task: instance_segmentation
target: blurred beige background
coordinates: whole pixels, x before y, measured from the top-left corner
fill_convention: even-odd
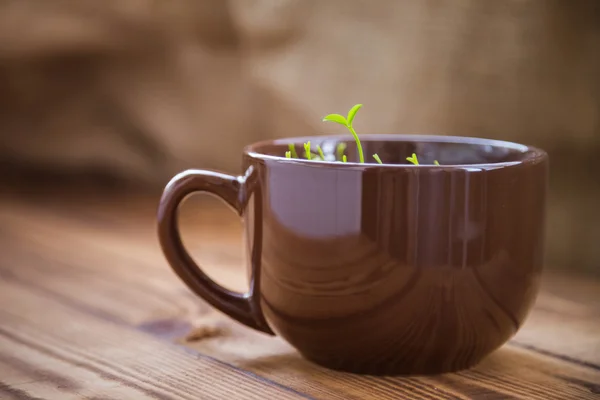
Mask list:
[[[548,264],[600,273],[600,76],[600,3],[596,0],[461,0],[453,1],[343,0],[112,0],[7,0],[0,3],[0,156],[5,176],[28,172],[27,176],[104,175],[136,185],[160,189],[173,174],[187,167],[209,167],[238,173],[242,146],[266,138],[339,132],[337,126],[320,122],[324,113],[347,111],[355,102],[365,104],[355,124],[360,133],[434,133],[498,138],[540,146],[550,152],[552,169],[548,233]]]

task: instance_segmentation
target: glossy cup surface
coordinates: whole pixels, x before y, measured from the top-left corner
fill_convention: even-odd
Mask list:
[[[244,212],[248,249],[258,249],[260,306],[270,328],[296,348],[304,357],[329,368],[370,374],[433,373],[459,370],[474,365],[516,333],[529,312],[537,294],[542,269],[548,165],[547,155],[539,149],[501,141],[441,136],[367,135],[362,140],[367,165],[356,163],[356,147],[351,137],[311,137],[258,143],[248,147],[243,154],[244,170],[252,166],[259,183]],[[332,153],[338,141],[346,141],[349,164],[283,159],[289,142],[294,142],[299,155],[306,139]],[[422,166],[406,165],[406,157],[416,153]],[[386,165],[373,164],[371,154],[377,153]],[[431,165],[436,158],[441,166]]]

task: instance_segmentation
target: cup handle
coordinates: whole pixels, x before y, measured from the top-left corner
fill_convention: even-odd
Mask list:
[[[269,327],[261,311],[259,300],[260,293],[256,291],[258,279],[259,258],[252,257],[250,288],[248,293],[238,293],[227,290],[207,276],[194,261],[185,248],[182,242],[177,218],[179,205],[189,194],[202,192],[212,194],[220,198],[235,210],[239,216],[242,216],[250,194],[255,190],[258,183],[252,165],[244,176],[235,176],[204,170],[188,170],[181,173],[172,178],[163,191],[158,210],[158,236],[162,250],[170,266],[189,288],[200,297],[214,307],[232,318],[245,325],[267,334],[275,335]],[[260,238],[255,237],[255,241],[261,242]]]

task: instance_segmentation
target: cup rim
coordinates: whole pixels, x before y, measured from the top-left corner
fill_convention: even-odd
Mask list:
[[[368,134],[361,137],[361,143],[380,141],[401,142],[431,142],[476,145],[482,146],[486,145],[516,150],[524,155],[521,159],[513,161],[463,164],[443,164],[439,165],[425,164],[414,165],[410,163],[405,164],[345,162],[347,163],[327,161],[300,159],[290,159],[283,156],[275,156],[258,152],[259,148],[270,145],[286,145],[290,144],[301,145],[309,140],[315,144],[327,141],[354,141],[353,135],[347,134],[340,135],[319,135],[283,138],[268,140],[258,141],[244,147],[243,153],[251,158],[261,162],[271,161],[287,164],[297,164],[308,166],[332,168],[355,169],[390,168],[416,168],[453,169],[491,169],[515,166],[525,164],[535,164],[545,160],[548,156],[545,151],[537,147],[503,140],[466,136],[415,134]]]

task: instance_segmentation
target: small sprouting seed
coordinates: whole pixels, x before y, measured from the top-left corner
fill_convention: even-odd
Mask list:
[[[287,145],[288,146],[290,153],[293,158],[298,158],[298,156],[295,149],[295,145],[291,143]]]
[[[377,154],[374,154],[373,157],[379,164],[383,164],[380,158]]]
[[[336,146],[337,160],[341,160],[347,145],[345,142],[340,142],[342,143],[338,143],[337,148]]]
[[[343,155],[342,158],[342,162],[345,163],[347,162],[347,158],[346,155]]]
[[[406,158],[407,160],[415,165],[419,165],[419,163],[417,157],[415,153],[414,154],[413,152],[412,157],[408,157]]]
[[[286,151],[285,153],[285,157],[287,158],[291,158],[291,151]]]
[[[320,146],[321,145],[317,145],[317,150],[321,159],[321,160],[325,161],[325,156]]]
[[[311,160],[312,158],[311,149],[311,145],[309,140],[307,143],[304,143],[305,155],[308,160]]]
[[[436,160],[434,160],[434,164],[438,166],[440,165],[438,161]]]

